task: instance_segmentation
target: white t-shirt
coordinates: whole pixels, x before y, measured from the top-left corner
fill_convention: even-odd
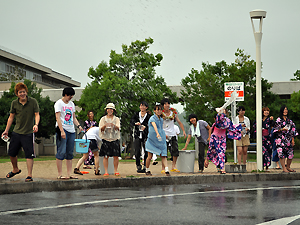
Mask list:
[[[73,119],[73,113],[75,113],[75,106],[73,102],[71,101],[68,102],[68,104],[66,104],[61,100],[63,99],[59,99],[55,104],[54,107],[55,109],[55,113],[60,112],[60,121],[61,119],[63,129],[71,133],[74,133],[75,131]],[[57,123],[56,121],[56,125],[57,127]]]
[[[176,135],[176,139],[178,139],[178,135],[180,134],[180,130],[178,126],[176,125],[174,125],[174,127]]]
[[[99,127],[91,127],[85,134],[85,135],[83,135],[82,139],[86,139],[87,138],[89,140],[97,140],[95,141],[100,142],[102,141],[100,137],[99,136]],[[86,137],[84,136],[86,135]]]
[[[174,123],[175,117],[174,120],[168,120],[170,119],[166,120],[164,118],[163,123],[163,130],[164,130],[166,135],[171,137],[172,136],[177,136],[176,131],[174,125],[175,125]],[[173,112],[171,110],[170,116],[172,116]]]

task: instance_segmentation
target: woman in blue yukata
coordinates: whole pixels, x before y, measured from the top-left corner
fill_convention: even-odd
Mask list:
[[[296,171],[290,168],[294,154],[293,153],[293,147],[295,144],[294,137],[298,135],[295,125],[292,120],[291,121],[288,117],[288,108],[284,105],[283,105],[280,110],[280,114],[278,118],[276,120],[273,131],[276,136],[276,137],[275,141],[278,154],[283,171],[287,173],[292,172],[296,172]],[[287,159],[287,162],[285,166],[285,163],[285,159]]]
[[[208,167],[209,160],[218,167],[219,165],[220,167],[220,173],[222,174],[226,174],[224,166],[225,162],[226,142],[226,130],[228,131],[227,134],[228,138],[232,139],[239,140],[241,139],[241,135],[242,127],[240,124],[234,125],[233,124],[230,119],[227,118],[225,114],[226,110],[222,108],[221,109],[217,108],[218,113],[215,117],[215,122],[212,126],[212,132],[207,153],[207,157],[204,164],[206,168],[207,167]]]
[[[148,136],[145,146],[147,153],[148,151],[148,156],[146,162],[146,175],[150,176],[152,175],[149,168],[150,164],[153,154],[160,155],[162,162],[163,167],[165,167],[165,174],[170,177],[170,173],[169,170],[167,166],[167,150],[166,139],[166,135],[163,129],[162,109],[162,105],[158,104],[157,103],[154,107],[154,115],[150,117],[148,124],[149,129]]]
[[[271,130],[274,125],[273,116],[269,116],[270,112],[270,109],[267,107],[263,107],[262,110],[262,138],[263,162],[263,166],[266,167],[266,171],[268,171],[268,168],[271,164],[272,150],[271,131]],[[253,126],[256,133],[256,121]]]

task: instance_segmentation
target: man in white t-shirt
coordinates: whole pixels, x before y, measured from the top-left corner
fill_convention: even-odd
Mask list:
[[[161,105],[163,106],[163,111],[162,115],[164,120],[163,123],[163,128],[165,132],[167,141],[167,146],[171,154],[173,160],[172,163],[172,167],[171,172],[180,172],[176,167],[177,157],[178,159],[179,154],[177,136],[175,128],[175,122],[176,120],[183,133],[183,134],[186,139],[186,133],[184,129],[184,127],[181,121],[179,120],[176,109],[172,108],[170,108],[170,103],[169,99],[165,98],[161,101]]]
[[[72,169],[72,163],[74,147],[75,133],[75,129],[74,125],[76,125],[82,132],[83,130],[76,118],[75,113],[75,105],[71,100],[75,94],[75,90],[71,87],[65,87],[62,94],[63,97],[57,101],[54,106],[55,110],[56,122],[56,142],[57,148],[56,161],[58,172],[58,179],[77,179],[77,177],[71,175]],[[67,172],[67,177],[62,176],[62,161],[66,158]]]

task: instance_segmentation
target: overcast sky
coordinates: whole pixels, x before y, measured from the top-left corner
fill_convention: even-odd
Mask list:
[[[95,67],[103,60],[108,62],[110,51],[115,50],[120,53],[122,44],[129,45],[132,41],[141,40],[150,37],[154,39],[154,43],[148,51],[154,54],[161,53],[164,58],[160,66],[157,70],[157,74],[163,76],[168,85],[180,85],[181,80],[194,68],[200,70],[202,61],[213,64],[218,61],[224,60],[228,63],[233,62],[235,58],[234,54],[237,48],[243,49],[255,59],[255,42],[249,12],[256,9],[262,9],[267,11],[267,15],[263,22],[262,55],[263,68],[262,76],[270,81],[287,81],[293,78],[293,73],[300,68],[300,31],[299,27],[300,17],[300,0],[253,0],[249,1],[239,0],[115,0],[13,0],[0,0],[0,45],[6,48],[24,55],[32,59],[36,62],[68,76],[81,83],[83,88],[90,81],[87,75],[89,67]]]

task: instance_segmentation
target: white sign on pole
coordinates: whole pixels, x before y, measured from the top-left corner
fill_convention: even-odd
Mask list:
[[[225,100],[226,101],[231,97],[231,93],[235,91],[238,93],[238,98],[237,96],[236,101],[244,101],[244,82],[226,82],[228,83],[224,83]]]

